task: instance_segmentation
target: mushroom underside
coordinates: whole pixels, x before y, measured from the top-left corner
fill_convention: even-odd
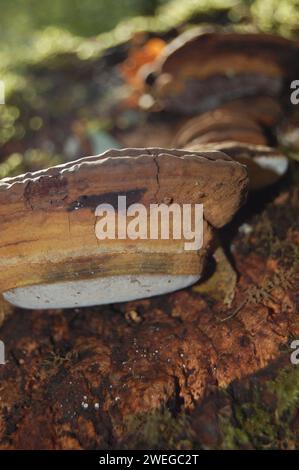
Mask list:
[[[201,275],[160,275],[130,275],[110,276],[102,278],[54,283],[28,286],[13,289],[3,294],[5,300],[18,307],[29,309],[45,309],[68,308],[75,308],[109,304],[117,302],[125,302],[137,299],[151,297],[179,290],[189,286],[199,281]]]

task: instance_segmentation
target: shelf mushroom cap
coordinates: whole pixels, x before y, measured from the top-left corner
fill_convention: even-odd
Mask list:
[[[218,107],[223,103],[236,98],[261,95],[276,97],[282,94],[286,86],[289,87],[290,80],[297,78],[299,74],[299,42],[268,34],[225,32],[212,32],[200,33],[196,30],[181,35],[167,46],[156,60],[153,74],[151,90],[155,99],[164,109],[187,114],[194,114]]]
[[[269,145],[271,132],[269,132],[271,120],[263,110],[262,101],[253,99],[257,106],[244,114],[237,103],[229,103],[225,106],[201,114],[186,121],[175,137],[173,144],[176,148],[185,148],[189,150],[202,151],[217,150],[225,153],[235,160],[247,166],[249,179],[249,188],[255,190],[263,188],[276,182],[288,171],[288,158],[283,152]],[[278,113],[272,121],[278,122]]]
[[[288,159],[279,149],[277,149],[263,145],[248,144],[234,141],[230,141],[202,144],[194,139],[186,148],[191,151],[198,151],[199,147],[203,151],[215,150],[224,152],[236,161],[240,162],[247,167],[250,190],[260,190],[277,182],[287,172],[289,164]]]
[[[201,277],[207,255],[211,251],[215,230],[230,221],[245,199],[247,191],[247,169],[221,152],[210,151],[204,152],[155,148],[136,149],[110,150],[101,155],[88,157],[66,164],[0,181],[0,291],[9,302],[25,308],[58,308],[77,307],[123,301],[165,293],[194,283]],[[119,195],[126,196],[127,204],[141,204],[147,209],[152,204],[203,204],[203,245],[199,250],[187,251],[183,248],[184,240],[171,239],[97,239],[95,232],[97,217],[95,211],[99,204],[108,204],[115,207]]]

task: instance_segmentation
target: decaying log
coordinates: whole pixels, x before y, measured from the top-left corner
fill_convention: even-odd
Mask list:
[[[142,413],[148,413],[164,405],[176,417],[178,411],[189,410],[191,418],[198,410],[200,400],[216,390],[265,367],[282,354],[282,347],[289,348],[290,338],[299,336],[298,309],[298,191],[283,193],[258,216],[247,218],[247,228],[236,233],[232,225],[229,236],[239,277],[232,306],[228,309],[219,298],[218,292],[197,293],[191,289],[155,298],[115,305],[65,311],[31,311],[17,310],[5,323],[1,330],[1,339],[5,342],[7,365],[0,368],[1,389],[0,424],[1,448],[16,448],[79,449],[119,447],[119,440],[124,441],[129,434],[129,423]],[[201,425],[202,434],[206,427]]]

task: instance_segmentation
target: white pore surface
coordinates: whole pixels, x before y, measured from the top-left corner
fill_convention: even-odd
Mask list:
[[[5,299],[12,304],[21,308],[32,309],[74,308],[122,302],[164,294],[170,292],[184,288],[193,284],[199,280],[201,276],[195,275],[124,275],[120,276],[112,276],[90,280],[85,280],[71,281],[52,284],[35,285],[13,289],[3,294]]]
[[[284,174],[287,170],[288,166],[288,159],[284,156],[258,156],[254,158],[254,161],[263,168],[269,170],[273,171],[275,173],[280,176]]]

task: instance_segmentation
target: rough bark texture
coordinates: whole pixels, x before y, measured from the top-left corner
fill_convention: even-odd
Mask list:
[[[249,203],[246,219],[252,229],[249,235],[236,230],[240,219],[222,233],[224,244],[231,249],[239,276],[230,308],[218,299],[217,277],[214,292],[210,285],[206,293],[195,293],[197,287],[153,299],[90,309],[45,312],[16,310],[6,321],[1,330],[1,339],[5,342],[7,365],[1,368],[0,432],[2,449],[77,449],[135,447],[187,448],[191,446],[216,447],[246,447],[283,446],[280,441],[286,440],[289,447],[293,445],[298,428],[297,410],[298,401],[298,372],[293,365],[289,381],[279,381],[281,388],[291,382],[291,390],[281,406],[282,395],[274,385],[273,394],[278,393],[278,398],[271,398],[269,380],[264,386],[265,376],[239,381],[280,359],[283,348],[288,349],[291,338],[299,335],[298,308],[298,190],[283,192],[257,216],[250,215],[258,203],[253,198]],[[274,418],[285,413],[296,431],[294,435],[280,438]],[[250,406],[258,413],[263,411],[270,430],[265,438],[259,417],[254,425]],[[274,376],[284,373],[282,368],[271,366]],[[262,394],[259,400],[254,398],[256,385]],[[226,392],[220,391],[234,381],[238,381]],[[247,399],[249,418],[245,418]],[[259,194],[258,208],[262,200]]]

